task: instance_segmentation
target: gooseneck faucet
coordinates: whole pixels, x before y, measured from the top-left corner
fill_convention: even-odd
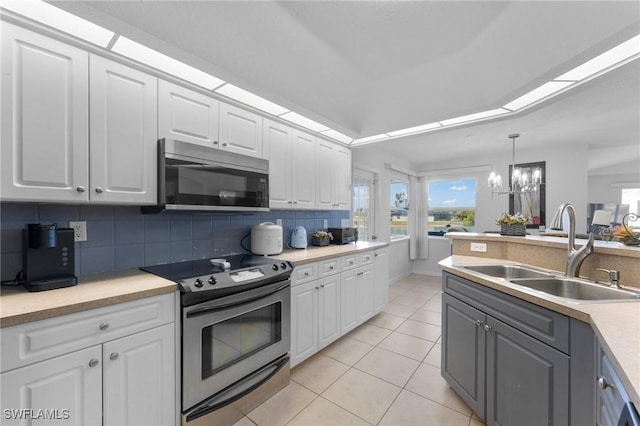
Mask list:
[[[586,244],[579,249],[576,249],[575,242],[576,235],[575,226],[576,219],[574,207],[570,204],[566,203],[560,206],[556,212],[554,217],[551,223],[550,228],[554,230],[562,230],[563,228],[562,224],[563,212],[567,209],[569,220],[568,249],[568,254],[566,270],[566,277],[578,277],[581,265],[586,258],[588,256],[593,252],[594,238],[593,233],[589,233],[589,238]]]

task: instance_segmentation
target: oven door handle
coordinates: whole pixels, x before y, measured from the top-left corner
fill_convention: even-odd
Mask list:
[[[285,366],[288,370],[289,356],[286,354],[270,363],[231,386],[204,401],[198,405],[185,412],[183,416],[187,423],[236,401],[247,395],[275,376]],[[287,381],[288,379],[288,371],[287,373]]]
[[[254,289],[241,293],[235,294],[198,305],[192,309],[185,309],[186,317],[189,318],[206,314],[210,312],[228,308],[234,306],[244,304],[252,301],[257,300],[278,292],[290,286],[289,280]]]

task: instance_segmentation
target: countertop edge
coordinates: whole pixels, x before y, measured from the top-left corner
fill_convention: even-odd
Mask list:
[[[336,257],[340,257],[354,253],[363,252],[388,247],[390,243],[382,242],[358,242],[342,245],[332,245],[320,247],[312,246],[305,249],[289,249],[271,257],[289,261],[296,265],[300,265],[324,260]]]

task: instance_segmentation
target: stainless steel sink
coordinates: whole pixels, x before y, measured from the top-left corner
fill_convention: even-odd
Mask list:
[[[522,278],[548,278],[552,277],[552,274],[537,270],[516,265],[506,265],[496,264],[494,265],[469,265],[463,267],[466,269],[487,275],[495,277],[503,278],[508,280]]]
[[[547,294],[564,298],[579,300],[587,300],[591,301],[598,300],[608,301],[617,300],[627,300],[640,299],[640,293],[634,292],[629,290],[607,287],[601,284],[592,283],[584,280],[568,278],[551,277],[549,278],[530,278],[510,279],[511,283],[543,292]]]

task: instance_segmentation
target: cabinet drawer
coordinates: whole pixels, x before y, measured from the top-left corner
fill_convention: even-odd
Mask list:
[[[353,269],[358,267],[359,265],[359,255],[348,255],[350,256],[345,256],[341,258],[342,270],[344,271]]]
[[[57,317],[14,326],[3,329],[0,337],[2,350],[2,358],[0,362],[0,368],[2,372],[118,338],[175,321],[175,293],[171,293]]]
[[[341,272],[341,265],[340,258],[335,258],[319,262],[319,276],[322,277],[329,276]]]
[[[310,263],[301,265],[300,266],[296,265],[293,274],[293,280],[292,285],[300,284],[311,281],[318,278],[318,263]]]
[[[359,258],[360,266],[368,265],[373,263],[373,260],[374,256],[373,252],[367,252],[359,254]]]
[[[451,274],[443,272],[443,290],[447,293],[470,304],[521,331],[565,353],[569,353],[569,317],[492,289]]]

